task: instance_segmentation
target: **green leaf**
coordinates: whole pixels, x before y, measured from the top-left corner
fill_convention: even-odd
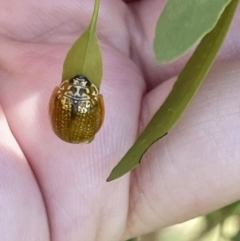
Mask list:
[[[110,181],[120,177],[134,168],[139,164],[142,156],[153,143],[168,133],[173,127],[179,119],[189,104],[194,95],[198,89],[211,66],[220,48],[228,30],[238,3],[238,0],[232,0],[230,4],[226,8],[219,21],[213,30],[205,36],[184,68],[180,74],[171,92],[163,104],[155,114],[150,122],[133,145],[113,170],[107,180]]]
[[[231,241],[240,241],[240,232],[238,232],[235,236],[231,238]]]
[[[239,215],[240,213],[240,201],[238,201],[236,202],[231,204],[213,212],[208,214],[204,216],[206,223],[205,229],[201,231],[198,235],[197,240],[202,240],[202,237],[211,231],[217,226],[220,225],[220,226],[224,225],[224,222],[229,216],[234,215]]]
[[[158,22],[156,26],[156,33],[154,41],[154,50],[156,57],[157,61],[162,63],[165,62],[170,61],[184,53],[215,26],[221,14],[226,6],[232,0],[168,0],[166,5],[159,18]]]
[[[211,225],[215,223],[218,223],[229,216],[236,214],[236,210],[239,214],[240,210],[240,201],[237,201],[233,203],[220,209],[205,215],[205,220],[206,218],[207,225]]]
[[[83,33],[76,41],[71,48],[68,53],[64,62],[63,69],[62,77],[62,81],[69,79],[73,77],[78,74],[83,74],[93,83],[99,88],[101,83],[102,77],[102,58],[100,49],[96,33],[96,29],[100,0],[95,0],[94,10],[91,22],[89,26]]]

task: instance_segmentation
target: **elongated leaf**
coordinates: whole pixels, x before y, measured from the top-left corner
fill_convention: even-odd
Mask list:
[[[168,1],[162,13],[161,14],[156,27],[156,33],[154,43],[154,49],[157,61],[160,62],[165,62],[170,61],[186,52],[189,48],[213,28],[216,24],[220,16],[224,9],[231,0],[168,0]]]
[[[101,83],[102,77],[102,58],[100,49],[96,33],[96,27],[100,0],[95,0],[94,10],[91,22],[88,28],[83,33],[76,41],[71,48],[68,53],[64,62],[63,69],[62,77],[62,81],[73,77],[78,74],[82,74],[86,76],[93,83],[99,88]]]
[[[210,68],[222,44],[231,22],[239,0],[233,0],[226,8],[219,21],[213,30],[205,36],[184,68],[180,74],[171,92],[163,104],[153,117],[150,122],[131,148],[113,170],[107,180],[110,181],[115,179],[125,174],[137,166],[146,150],[156,141],[162,137],[171,130],[181,116],[199,87]]]

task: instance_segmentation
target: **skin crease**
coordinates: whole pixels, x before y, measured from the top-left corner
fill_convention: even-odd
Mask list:
[[[59,1],[1,0],[0,7],[0,191],[0,203],[1,209],[0,236],[3,241],[80,241],[103,241],[122,240],[174,224],[220,208],[235,201],[240,198],[240,93],[239,69],[240,43],[239,39],[240,9],[239,7],[229,33],[216,63],[208,75],[202,87],[180,121],[170,133],[151,147],[144,157],[140,166],[131,173],[113,182],[106,183],[106,179],[111,170],[133,143],[139,133],[146,125],[168,94],[188,55],[182,57],[172,63],[160,66],[155,64],[151,46],[157,18],[166,1],[139,1],[126,4],[119,0],[101,0],[98,29],[103,56],[104,73],[101,91],[105,99],[106,117],[102,128],[90,145],[73,145],[62,142],[52,132],[48,117],[48,102],[52,91],[60,82],[63,61],[69,47],[89,23],[94,1]]]

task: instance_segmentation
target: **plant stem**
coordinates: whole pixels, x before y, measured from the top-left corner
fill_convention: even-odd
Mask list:
[[[96,32],[96,29],[98,16],[100,1],[101,0],[95,0],[93,13],[92,18],[90,24],[90,30],[91,34]]]

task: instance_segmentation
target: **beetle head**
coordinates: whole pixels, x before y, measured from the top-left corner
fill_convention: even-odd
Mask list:
[[[89,80],[88,80],[86,76],[80,74],[75,76],[69,80],[70,84],[77,85],[83,87],[89,87],[91,84]]]

